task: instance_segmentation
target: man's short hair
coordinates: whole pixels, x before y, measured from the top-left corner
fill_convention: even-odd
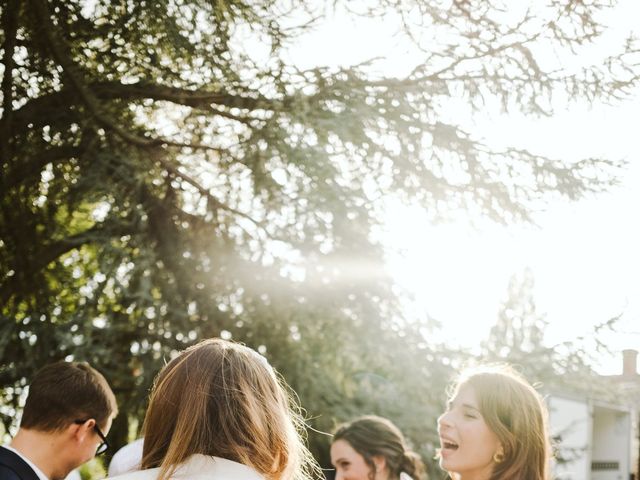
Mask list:
[[[105,378],[96,370],[84,362],[70,362],[60,361],[48,365],[40,369],[35,375],[29,387],[29,391],[20,425],[23,428],[44,431],[53,431],[62,429],[77,420],[83,420],[93,418],[99,426],[104,427],[109,417],[117,414],[117,405],[115,397]]]

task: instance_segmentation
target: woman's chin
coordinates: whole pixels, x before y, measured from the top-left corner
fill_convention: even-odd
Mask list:
[[[451,466],[452,468],[451,461],[441,456],[439,460],[439,465],[441,469],[447,471],[451,471]]]

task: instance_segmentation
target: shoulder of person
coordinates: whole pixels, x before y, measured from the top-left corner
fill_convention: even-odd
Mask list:
[[[109,464],[108,471],[108,477],[114,477],[123,475],[126,473],[139,470],[143,452],[143,439],[139,439],[120,448],[114,455]]]
[[[0,480],[39,480],[38,475],[22,457],[10,449],[0,446]]]
[[[250,467],[224,458],[195,454],[190,457],[186,462],[177,469],[175,479],[182,478],[228,480],[262,480],[265,478]]]
[[[23,477],[21,477],[11,468],[1,463],[0,464],[0,480],[19,480]]]
[[[264,480],[264,477],[248,466],[222,458],[196,454],[191,456],[185,463],[180,465],[170,478],[178,480],[184,479],[197,480]],[[152,469],[136,471],[113,477],[109,477],[109,480],[153,480],[157,478],[160,468],[152,468]]]
[[[108,480],[151,480],[157,478],[160,470],[159,468],[151,468],[153,469],[139,470],[130,472],[119,475],[113,476],[108,477]]]

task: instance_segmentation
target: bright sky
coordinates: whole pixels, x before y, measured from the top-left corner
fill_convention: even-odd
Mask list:
[[[485,221],[477,231],[462,223],[433,227],[419,209],[390,204],[385,239],[389,252],[389,267],[399,285],[416,296],[416,303],[407,306],[407,316],[434,317],[443,324],[438,336],[451,344],[472,348],[486,337],[497,316],[500,304],[506,297],[509,278],[529,267],[536,281],[535,296],[538,309],[549,322],[548,343],[566,341],[588,333],[594,325],[623,314],[616,327],[623,333],[602,337],[616,354],[601,357],[599,369],[602,373],[619,373],[621,368],[620,349],[640,347],[640,217],[635,210],[640,201],[640,163],[636,157],[640,151],[640,139],[637,128],[640,118],[640,95],[615,106],[575,106],[549,119],[528,118],[520,116],[475,118],[472,132],[497,146],[512,145],[557,158],[575,159],[596,156],[628,160],[630,165],[619,187],[599,196],[572,203],[564,201],[549,204],[547,210],[536,218],[537,226],[528,225],[500,226]],[[356,24],[337,16],[331,24],[306,41],[301,41],[292,55],[301,66],[355,64],[373,56],[387,59],[385,70],[394,76],[406,73],[412,64],[411,57],[393,36],[393,25],[363,21]],[[611,53],[610,45],[618,45],[634,27],[633,22],[640,17],[640,1],[623,0],[607,20],[612,27],[601,43],[578,59],[579,63]]]
[[[622,313],[617,329],[626,333],[602,337],[614,350],[640,347],[640,217],[635,210],[640,203],[640,164],[635,157],[640,151],[640,139],[631,125],[637,125],[640,101],[624,107],[597,110],[581,115],[570,113],[548,121],[506,120],[487,127],[486,138],[502,134],[517,145],[531,146],[544,144],[561,156],[566,149],[585,156],[604,152],[609,155],[629,159],[630,167],[622,180],[623,185],[597,197],[573,203],[561,202],[550,204],[545,212],[537,217],[537,226],[523,225],[504,227],[487,222],[477,230],[461,223],[430,228],[418,209],[401,212],[393,208],[389,217],[387,239],[391,253],[390,267],[399,284],[416,295],[416,303],[409,311],[423,316],[427,313],[443,324],[441,335],[449,343],[472,347],[485,337],[496,319],[500,304],[506,297],[510,276],[530,267],[536,282],[535,297],[538,310],[549,321],[548,342],[555,343],[573,339],[590,331],[592,326]],[[602,373],[619,373],[621,366],[620,354],[611,358],[603,357],[599,369]]]

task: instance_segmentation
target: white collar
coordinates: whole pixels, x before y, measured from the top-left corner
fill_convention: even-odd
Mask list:
[[[20,452],[14,448],[7,445],[2,446],[11,451],[17,455],[29,465],[33,470],[39,478],[41,480],[49,480],[49,478],[31,461]]]
[[[187,479],[194,480],[205,479],[236,480],[264,480],[264,477],[250,467],[227,459],[199,454],[194,454],[181,464],[171,476],[172,479]],[[157,467],[155,468],[126,473],[122,475],[114,477],[114,479],[141,480],[156,479],[161,468]]]
[[[243,464],[219,457],[198,454],[194,454],[181,464],[176,471],[176,476],[181,476],[188,477],[192,474],[196,474],[203,471],[210,471],[222,477],[235,475],[246,480],[263,480],[262,476],[252,468]]]

